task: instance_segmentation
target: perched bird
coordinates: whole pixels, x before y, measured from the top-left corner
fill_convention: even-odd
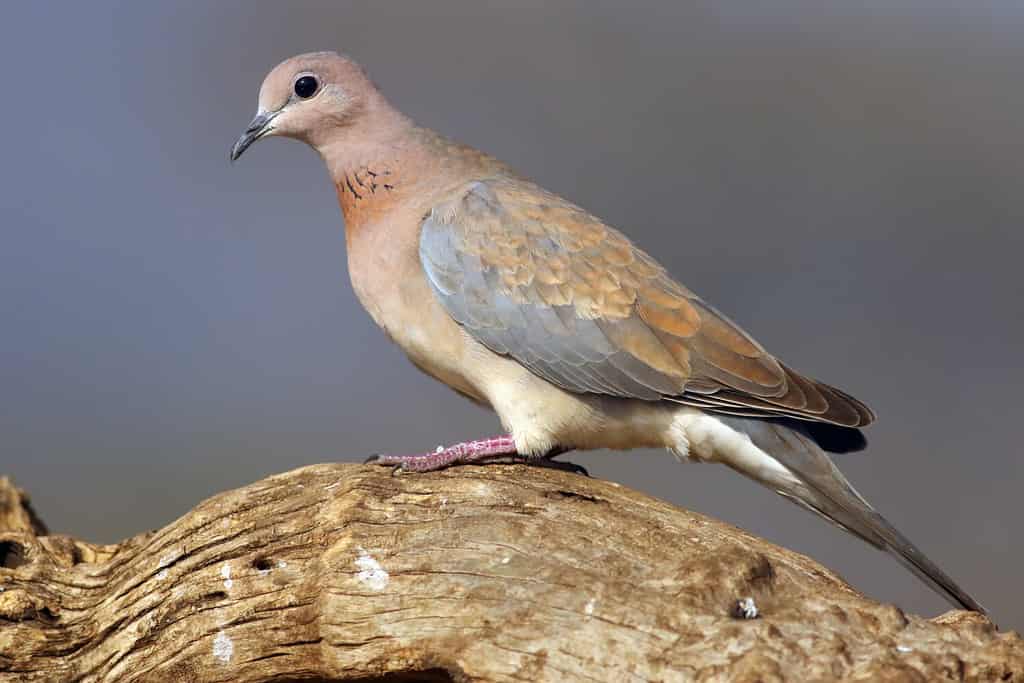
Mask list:
[[[374,320],[419,369],[497,414],[508,434],[416,455],[376,456],[376,462],[419,471],[507,457],[536,462],[573,449],[665,447],[681,459],[724,463],[893,556],[952,603],[981,613],[984,609],[864,500],[825,453],[858,450],[866,445],[860,429],[876,417],[866,405],[842,391],[802,375],[773,356],[734,323],[674,279],[657,262],[613,228],[572,203],[541,188],[496,159],[419,126],[389,104],[358,64],[344,56],[326,51],[293,57],[273,68],[260,89],[257,114],[230,152],[233,162],[254,142],[268,136],[286,136],[308,143],[322,156],[336,188],[344,218],[349,270],[355,293]]]

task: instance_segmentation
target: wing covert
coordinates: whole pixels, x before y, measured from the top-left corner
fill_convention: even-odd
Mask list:
[[[676,281],[657,263],[617,231],[567,201],[521,180],[498,178],[470,183],[433,208],[422,223],[419,254],[430,284],[448,313],[474,337],[497,354],[510,356],[541,377],[569,391],[651,400],[674,400],[721,412],[759,416],[787,416],[859,427],[874,418],[869,409],[843,393],[797,374],[777,361],[741,329]]]

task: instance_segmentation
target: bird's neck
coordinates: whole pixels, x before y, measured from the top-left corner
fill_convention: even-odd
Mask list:
[[[332,177],[347,227],[353,227],[367,220],[374,214],[397,201],[406,191],[410,180],[408,167],[397,159],[382,156],[377,158],[367,158],[362,161],[345,165],[331,171]]]
[[[430,130],[418,127],[405,119],[392,124],[391,135],[377,135],[373,138],[353,135],[347,140],[338,140],[337,146],[320,150],[332,177],[345,220],[347,240],[351,239],[366,227],[374,225],[378,217],[400,205],[416,206],[427,201],[426,208],[432,205],[432,197],[452,179],[463,178],[468,167],[486,174],[486,169],[499,164],[494,159],[471,148],[454,142]]]
[[[336,189],[347,227],[355,227],[371,219],[376,214],[407,198],[425,176],[427,159],[417,130],[411,123],[395,122],[392,130],[375,134],[372,138],[355,134],[339,140],[332,145],[320,150]]]

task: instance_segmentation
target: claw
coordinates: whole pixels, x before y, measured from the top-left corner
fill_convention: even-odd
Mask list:
[[[548,459],[541,460],[530,460],[525,462],[531,466],[551,468],[558,470],[565,471],[584,476],[590,478],[588,470],[584,467],[571,462],[566,462]]]

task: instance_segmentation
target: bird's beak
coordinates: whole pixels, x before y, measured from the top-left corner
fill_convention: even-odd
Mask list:
[[[271,122],[278,112],[273,112],[259,111],[243,133],[238,139],[233,146],[230,153],[230,161],[235,162],[249,146],[262,137],[270,133],[273,129]]]

